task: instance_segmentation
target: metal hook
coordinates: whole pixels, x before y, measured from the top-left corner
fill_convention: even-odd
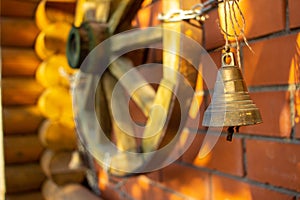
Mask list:
[[[200,15],[196,12],[192,10],[187,10],[175,9],[177,10],[172,10],[170,11],[166,14],[165,15],[159,14],[158,19],[165,22],[175,22],[184,20],[193,19]]]

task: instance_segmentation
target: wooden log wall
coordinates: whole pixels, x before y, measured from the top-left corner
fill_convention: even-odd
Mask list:
[[[58,122],[48,120],[37,104],[41,96],[46,90],[47,85],[37,79],[36,73],[46,57],[42,57],[38,55],[35,48],[37,39],[41,32],[41,20],[37,20],[36,15],[37,9],[42,1],[38,0],[1,0],[1,47],[2,69],[2,94],[3,116],[4,146],[5,171],[6,193],[6,199],[11,200],[33,200],[49,199],[56,195],[49,193],[47,197],[41,193],[42,186],[45,181],[51,181],[53,187],[63,187],[57,191],[67,199],[68,194],[64,195],[64,187],[69,188],[66,184],[73,183],[81,183],[85,176],[84,169],[77,160],[78,154],[74,153],[77,145],[74,128],[63,125]],[[45,2],[49,8],[51,17],[45,26],[51,25],[55,20],[58,15],[60,21],[65,18],[70,21],[75,7],[74,1],[67,0],[69,2],[56,1]],[[87,195],[88,190],[78,186],[74,191],[80,194]],[[56,43],[47,41],[48,46],[55,47]],[[68,35],[68,31],[64,29],[64,38]],[[73,162],[72,168],[68,165]],[[43,74],[39,74],[44,80]],[[57,56],[51,60],[56,60]],[[67,193],[71,193],[69,189]]]
[[[5,174],[6,188],[6,199],[10,200],[25,199],[32,199],[39,200],[43,199],[41,192],[41,188],[42,184],[45,180],[45,176],[39,163],[40,158],[44,149],[38,138],[38,129],[44,118],[43,118],[36,105],[39,95],[43,92],[44,88],[35,80],[35,72],[41,61],[35,54],[34,49],[35,40],[39,32],[34,19],[35,10],[40,0],[26,0],[22,1],[16,0],[1,0],[1,40],[2,74],[2,93],[4,141]]]

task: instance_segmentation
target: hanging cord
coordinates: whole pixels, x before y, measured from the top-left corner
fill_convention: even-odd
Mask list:
[[[248,42],[244,32],[246,24],[244,16],[242,12],[238,3],[239,0],[226,0],[222,1],[224,2],[223,6],[225,19],[225,31],[221,26],[219,22],[218,24],[221,31],[225,36],[225,44],[224,48],[227,53],[230,50],[229,37],[234,37],[236,45],[237,51],[238,65],[241,69],[240,49],[239,37],[242,36],[243,40],[245,44],[250,50],[252,53],[253,51]],[[229,33],[228,28],[228,18],[227,13],[229,15],[229,19],[230,25],[233,30],[233,35]],[[242,22],[242,27],[238,21],[237,16],[237,12],[238,10],[238,14],[241,16]],[[237,31],[235,27],[235,23],[237,27],[239,32],[238,34]],[[236,12],[235,8],[237,8]],[[228,13],[227,12],[227,8],[228,9]]]

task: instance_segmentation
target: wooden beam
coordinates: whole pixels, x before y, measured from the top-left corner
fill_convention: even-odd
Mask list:
[[[37,101],[39,97],[42,93],[44,89],[39,83],[37,83],[35,79],[31,78],[3,78],[2,81],[2,95],[3,97],[2,102],[4,106],[21,105],[34,105]]]
[[[5,199],[8,200],[45,200],[40,191],[35,191],[37,192],[32,191],[34,192],[31,192],[15,194],[6,195]]]
[[[4,107],[3,110],[3,126],[4,134],[6,135],[36,133],[44,118],[37,107],[35,106],[19,106],[15,107]]]
[[[174,74],[170,74],[166,72],[165,67],[163,71],[163,76],[166,81],[162,82],[161,83],[158,89],[156,97],[153,104],[159,106],[164,111],[161,113],[162,110],[156,109],[151,112],[150,118],[154,119],[156,120],[152,121],[148,120],[144,133],[143,146],[143,150],[146,152],[155,151],[158,147],[160,142],[164,136],[164,126],[166,125],[159,123],[161,122],[166,123],[167,118],[167,114],[172,100],[172,91],[176,82]],[[173,71],[178,71],[179,63],[179,57],[167,51],[163,51],[163,62],[164,66],[173,67]],[[174,53],[179,53],[180,47],[180,38],[175,35],[167,35],[165,31],[163,33],[163,46],[169,45],[173,46]],[[163,13],[166,13],[173,9],[180,9],[180,0],[175,0],[171,2],[169,1],[163,1]],[[178,23],[164,23],[163,26],[164,29],[172,30],[176,32],[181,32],[181,26],[180,22]],[[162,86],[163,83],[167,86]],[[168,86],[169,88],[165,87]]]
[[[5,170],[6,190],[7,194],[25,192],[36,190],[40,189],[44,180],[45,180],[45,176],[41,168],[39,163],[28,163],[30,164],[16,165],[7,165],[5,166]]]
[[[133,0],[135,1],[130,1],[130,2],[126,10],[125,10],[123,15],[118,26],[116,30],[117,33],[122,32],[128,30],[132,27],[131,25],[133,20],[137,14],[141,6],[144,1],[145,0]]]
[[[103,79],[103,83],[104,89],[106,96],[107,101],[110,114],[110,118],[113,119],[112,122],[113,131],[115,135],[116,143],[117,147],[122,151],[131,151],[135,152],[137,148],[136,142],[134,137],[130,136],[130,133],[133,135],[134,131],[132,125],[131,117],[130,116],[124,116],[123,121],[119,120],[117,123],[114,119],[114,117],[112,111],[112,93],[117,82],[117,80],[112,76],[108,73],[105,73]],[[114,106],[119,106],[116,108],[118,112],[122,113],[126,115],[126,111],[123,109],[126,109],[126,101],[125,94],[123,93],[116,93],[117,97],[118,96],[117,100],[119,104]],[[120,127],[121,126],[126,127],[126,131]],[[127,131],[131,132],[129,133],[125,132]],[[126,162],[125,160],[122,162]]]
[[[99,81],[98,86],[96,90],[95,99],[95,108],[96,114],[98,118],[102,131],[103,131],[107,138],[111,139],[112,125],[112,124],[109,112],[109,106],[107,101],[103,83],[103,79],[102,77]]]
[[[144,138],[142,143],[144,152],[149,152],[157,150],[164,140],[164,137],[168,142],[172,139],[177,131],[182,132],[178,128],[181,119],[186,120],[187,114],[185,113],[178,113],[180,106],[184,106],[183,110],[189,110],[189,105],[188,100],[193,97],[190,93],[191,97],[187,96],[185,97],[187,102],[182,105],[178,105],[174,98],[174,91],[181,88],[181,90],[178,94],[185,91],[183,86],[175,88],[176,84],[178,81],[177,73],[183,72],[189,82],[193,83],[195,87],[197,73],[189,63],[180,58],[180,54],[183,50],[184,46],[181,40],[180,34],[185,34],[190,32],[190,35],[198,34],[202,35],[201,28],[197,31],[185,22],[181,22],[163,23],[163,46],[165,50],[163,52],[163,78],[157,91],[155,100],[153,104],[161,109],[155,109],[151,110],[149,117],[154,120],[148,120],[146,126],[144,133]],[[199,1],[195,0],[188,1],[178,0],[173,0],[172,2],[165,0],[167,1],[163,1],[163,13],[167,13],[171,10],[185,9],[191,7]],[[170,31],[178,33],[179,34],[170,34]],[[203,41],[197,41],[201,43]],[[176,102],[173,105],[172,102]],[[170,122],[167,122],[168,118]]]
[[[120,58],[113,63],[112,63],[110,67],[109,68],[110,72],[117,78],[133,100],[139,107],[145,115],[146,116],[148,116],[155,97],[155,91],[151,85],[144,79],[142,75],[138,73],[139,72],[131,69],[134,69],[133,63],[128,59],[124,58]],[[130,77],[121,77],[124,76],[129,70],[131,74]],[[128,104],[123,106],[128,107]],[[139,86],[138,88],[135,86]]]
[[[35,40],[39,32],[39,30],[36,25],[34,19],[6,18],[2,17],[0,23],[1,27],[1,46],[20,47],[33,47],[35,43]]]
[[[3,127],[3,111],[2,104],[0,104],[0,120],[2,123],[0,123],[0,144],[2,144],[0,150],[0,198],[3,199],[4,199],[6,187],[5,184],[5,177],[4,179],[5,174],[4,167],[5,169],[4,158],[4,151],[3,146],[4,138],[3,140],[4,134]],[[2,101],[2,87],[0,87],[0,101]],[[0,70],[0,78],[1,76],[2,78],[1,72]],[[0,63],[1,69],[2,67]],[[1,52],[1,48],[0,50]],[[1,81],[1,78],[0,79]]]
[[[142,31],[138,30],[120,34],[115,36],[113,40],[111,40],[112,44],[111,45],[111,51],[116,52],[120,51],[137,47],[149,46],[152,44],[158,43],[162,41],[162,33],[161,28],[158,27],[157,29],[153,28],[146,31]]]
[[[12,76],[29,76],[34,77],[36,70],[39,65],[41,61],[37,56],[34,51],[33,49],[27,48],[2,48],[1,53],[2,51],[2,75],[3,77]]]
[[[19,135],[21,136],[5,136],[4,139],[4,153],[5,163],[8,164],[19,164],[31,162],[37,162],[42,154],[43,148],[37,136],[38,135],[27,135],[23,136]]]
[[[27,0],[22,1],[18,0],[2,0],[1,3],[1,16],[10,17],[34,18],[36,7],[37,7],[40,0]],[[21,9],[15,9],[17,8],[23,8]]]
[[[134,2],[134,0],[123,0],[118,3],[118,7],[117,8],[110,18],[108,22],[109,29],[109,33],[112,34],[115,32],[118,26],[121,22],[122,17],[125,15],[125,11],[127,10],[131,3],[132,2]]]

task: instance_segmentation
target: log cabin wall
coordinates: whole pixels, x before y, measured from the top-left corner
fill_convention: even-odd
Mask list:
[[[33,200],[57,198],[51,193],[58,188],[57,184],[61,186],[69,183],[81,183],[84,178],[84,170],[77,168],[71,170],[67,167],[73,155],[73,151],[76,147],[76,141],[74,129],[69,128],[45,118],[45,115],[37,105],[40,98],[44,98],[49,93],[44,83],[47,83],[47,72],[36,74],[38,68],[41,68],[43,61],[41,58],[46,59],[43,55],[37,55],[36,44],[37,39],[41,32],[35,19],[37,9],[41,2],[40,0],[28,0],[23,1],[15,0],[1,0],[1,29],[2,73],[2,93],[4,141],[5,172],[6,190],[6,199],[11,200],[21,199],[24,200],[28,199]],[[52,1],[46,3],[56,16],[64,16],[63,12],[68,16],[73,15],[74,9],[74,1],[70,1],[66,3],[62,1]],[[78,185],[68,187],[67,184],[66,189],[75,191],[74,194],[80,195],[84,194],[92,196],[87,190]],[[52,61],[52,68],[57,69],[53,64],[62,60],[60,55],[53,55],[56,53],[51,51]],[[67,35],[68,31],[57,30],[60,35]],[[50,46],[56,49],[55,42],[50,42]],[[43,109],[52,111],[53,107]],[[63,90],[68,95],[67,88]],[[61,193],[59,198],[65,199],[64,195],[61,197]],[[63,48],[66,44],[60,44]],[[62,99],[58,100],[65,103]]]
[[[6,188],[6,198],[11,200],[16,199],[43,199],[40,190],[42,184],[45,179],[45,176],[40,166],[39,161],[43,151],[43,147],[40,142],[37,135],[38,129],[43,119],[43,117],[36,106],[38,98],[44,89],[35,79],[35,72],[41,61],[36,55],[34,51],[35,40],[39,32],[34,20],[35,10],[40,0],[21,1],[15,0],[1,0],[1,34],[2,66],[2,93],[4,140],[5,174]]]

